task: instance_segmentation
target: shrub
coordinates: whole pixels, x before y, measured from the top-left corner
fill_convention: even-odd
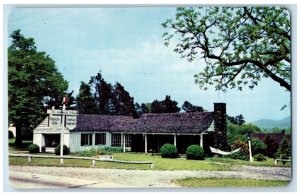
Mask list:
[[[177,158],[178,156],[178,152],[176,147],[172,144],[166,143],[168,144],[164,144],[160,149],[160,153],[162,158]]]
[[[277,158],[285,159],[289,159],[289,158],[291,155],[291,148],[290,144],[286,138],[283,138],[282,142],[281,143],[280,147],[277,152],[275,156]]]
[[[31,153],[39,153],[39,146],[35,144],[30,144],[27,148],[30,154]]]
[[[8,134],[9,138],[10,139],[14,138],[13,132],[11,131],[7,132],[10,134]]]
[[[278,150],[279,148],[279,144],[275,141],[274,137],[273,139],[270,135],[267,135],[265,139],[266,148],[265,153],[268,157],[273,158]]]
[[[205,153],[203,149],[203,148],[198,145],[191,145],[187,148],[186,153],[186,158],[188,159],[199,160],[203,160],[205,157]]]
[[[265,143],[261,140],[257,139],[252,139],[251,143],[252,153],[255,154],[266,154],[266,147],[267,147]]]
[[[224,156],[227,157],[234,159],[245,160],[249,160],[249,154],[241,151],[228,155]]]
[[[70,152],[69,148],[65,145],[63,145],[63,154],[66,155],[70,154]],[[60,146],[62,145],[58,145],[55,149],[55,153],[56,155],[60,155]]]
[[[266,161],[266,158],[263,154],[260,153],[256,154],[253,158],[255,159],[253,160],[260,161]]]

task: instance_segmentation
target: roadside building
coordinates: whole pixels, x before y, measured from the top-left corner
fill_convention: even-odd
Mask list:
[[[226,103],[214,103],[214,112],[167,113],[157,114],[150,113],[144,114],[139,118],[134,118],[130,116],[104,115],[78,114],[77,111],[69,110],[65,112],[64,144],[69,147],[71,152],[77,152],[99,147],[122,147],[124,151],[141,152],[159,152],[160,147],[166,143],[171,143],[175,145],[180,153],[185,153],[187,147],[192,144],[198,144],[205,149],[209,149],[209,146],[215,146],[222,150],[224,142],[226,143]],[[46,151],[54,151],[54,147],[60,143],[60,136],[62,125],[62,115],[61,110],[47,110],[48,116],[33,130],[33,143],[41,147],[45,145]]]

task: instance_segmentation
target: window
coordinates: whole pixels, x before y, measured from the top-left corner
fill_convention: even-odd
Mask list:
[[[131,147],[131,135],[125,135],[125,146],[127,147]]]
[[[112,134],[112,141],[111,143],[112,147],[123,147],[122,138],[121,139],[121,134]],[[129,135],[125,134],[125,146],[127,147],[131,147],[131,135]]]
[[[113,147],[121,147],[121,134],[112,134],[112,138],[111,145]]]
[[[81,146],[87,146],[92,145],[92,134],[81,134]]]
[[[95,145],[105,145],[106,143],[106,134],[104,133],[96,133],[95,136]]]

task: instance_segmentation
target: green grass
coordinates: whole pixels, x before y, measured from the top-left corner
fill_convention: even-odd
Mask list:
[[[217,162],[222,164],[231,165],[241,165],[258,166],[265,166],[284,167],[291,167],[291,162],[286,162],[288,163],[284,164],[281,162],[280,162],[276,165],[275,166],[274,159],[268,157],[266,161],[256,161],[254,160],[253,162],[241,160],[236,159],[224,158],[208,158],[205,160],[212,162]]]
[[[178,185],[185,187],[190,187],[194,188],[203,187],[274,187],[287,186],[287,185],[290,181],[272,180],[264,180],[248,179],[244,179],[224,178],[187,178],[183,179],[173,180],[172,182]]]
[[[211,171],[216,170],[220,171],[229,170],[229,166],[223,165],[218,165],[205,161],[194,160],[176,159],[161,158],[160,156],[154,156],[143,154],[119,153],[115,153],[117,154],[113,154],[114,159],[120,160],[135,161],[149,161],[154,162],[155,166],[154,170],[206,170]],[[27,157],[9,157],[9,165],[21,165],[44,166],[59,166],[59,159],[54,159],[46,158],[48,159],[40,158],[33,158],[30,164],[27,163]],[[96,167],[105,168],[131,169],[141,169],[146,170],[151,169],[149,164],[127,164],[107,162],[102,162],[96,161]],[[64,166],[71,167],[90,167],[93,161],[83,160],[64,160]]]

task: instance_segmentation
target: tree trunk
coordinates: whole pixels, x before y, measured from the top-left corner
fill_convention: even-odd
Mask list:
[[[15,146],[22,146],[22,137],[21,128],[23,127],[19,124],[14,125],[16,126],[16,135],[15,142]]]

